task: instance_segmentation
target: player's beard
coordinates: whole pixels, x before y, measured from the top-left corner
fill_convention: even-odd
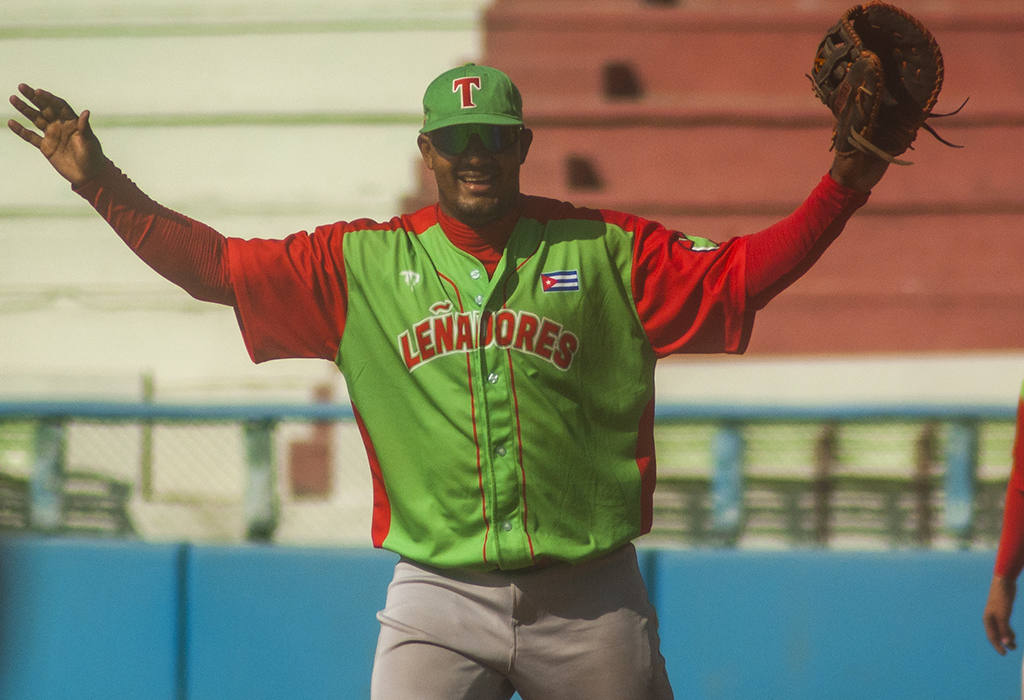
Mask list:
[[[480,227],[498,220],[513,210],[519,202],[519,184],[518,173],[466,170],[451,173],[451,182],[445,183],[446,187],[442,188],[439,181],[439,197],[443,212],[469,226]]]

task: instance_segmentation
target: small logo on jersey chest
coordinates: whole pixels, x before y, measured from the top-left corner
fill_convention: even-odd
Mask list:
[[[579,275],[577,270],[569,270],[565,271],[558,271],[541,274],[541,282],[543,292],[567,292],[580,290],[579,279]]]
[[[421,276],[418,272],[410,270],[404,270],[399,273],[406,285],[412,288],[419,284],[421,281]]]

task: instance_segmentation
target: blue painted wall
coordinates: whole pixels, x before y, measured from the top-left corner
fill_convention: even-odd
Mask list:
[[[5,700],[108,699],[162,700],[175,697],[179,663],[180,547],[139,544],[130,545],[85,541],[21,539],[0,542],[0,697]]]
[[[1020,654],[1002,658],[989,646],[980,621],[995,556],[990,553],[952,553],[934,552],[864,553],[788,552],[783,553],[675,552],[658,556],[657,596],[662,640],[676,695],[681,698],[833,699],[898,698],[905,700],[1020,697]]]
[[[384,606],[386,592],[397,558],[385,553],[362,550],[308,549],[206,546],[193,548],[188,561],[188,700],[242,700],[269,699],[368,698],[370,674],[378,629],[375,613]]]
[[[4,700],[278,700],[332,698],[359,700],[368,698],[378,609],[382,608],[395,556],[363,550],[167,545],[63,539],[16,538],[0,541],[0,697]],[[980,620],[992,565],[993,553],[906,552],[882,553],[687,551],[641,550],[641,564],[659,610],[663,648],[677,697],[689,700],[863,698],[919,698],[1018,697],[1020,690],[1020,652],[1001,658],[986,643]]]

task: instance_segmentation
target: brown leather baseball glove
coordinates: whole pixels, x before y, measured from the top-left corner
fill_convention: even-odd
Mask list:
[[[832,146],[837,152],[847,153],[855,149],[870,153],[891,163],[909,166],[910,162],[896,158],[912,147],[920,128],[924,128],[945,144],[954,146],[939,137],[925,122],[932,114],[942,86],[944,71],[942,54],[933,36],[920,22],[902,9],[884,2],[873,1],[851,7],[826,34],[818,48],[810,78],[817,96],[831,111],[835,118]]]

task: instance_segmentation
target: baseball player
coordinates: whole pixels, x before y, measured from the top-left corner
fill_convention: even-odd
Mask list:
[[[333,360],[344,374],[373,474],[372,543],[400,555],[383,612],[370,694],[374,700],[508,699],[517,690],[525,700],[671,699],[672,694],[659,646],[657,616],[648,600],[632,541],[651,529],[655,466],[653,431],[655,362],[672,353],[744,352],[757,311],[810,267],[838,235],[887,168],[887,163],[859,152],[836,155],[831,169],[792,215],[763,231],[717,244],[625,213],[578,208],[568,203],[520,193],[519,176],[534,136],[524,125],[521,94],[506,74],[492,68],[470,64],[440,74],[426,89],[418,149],[437,182],[438,204],[382,222],[363,220],[330,224],[280,240],[230,238],[152,201],[105,157],[88,119],[55,95],[21,84],[11,102],[35,130],[12,120],[9,128],[38,149],[146,263],[199,299],[233,306],[252,360],[309,357]]]
[[[1015,632],[1009,624],[1016,593],[1016,582],[1024,566],[1024,385],[1022,387],[1017,409],[1015,439],[1012,454],[1012,467],[1006,494],[1003,522],[993,575],[983,616],[983,620],[988,639],[999,654],[1005,655],[1007,651],[1016,649]]]

